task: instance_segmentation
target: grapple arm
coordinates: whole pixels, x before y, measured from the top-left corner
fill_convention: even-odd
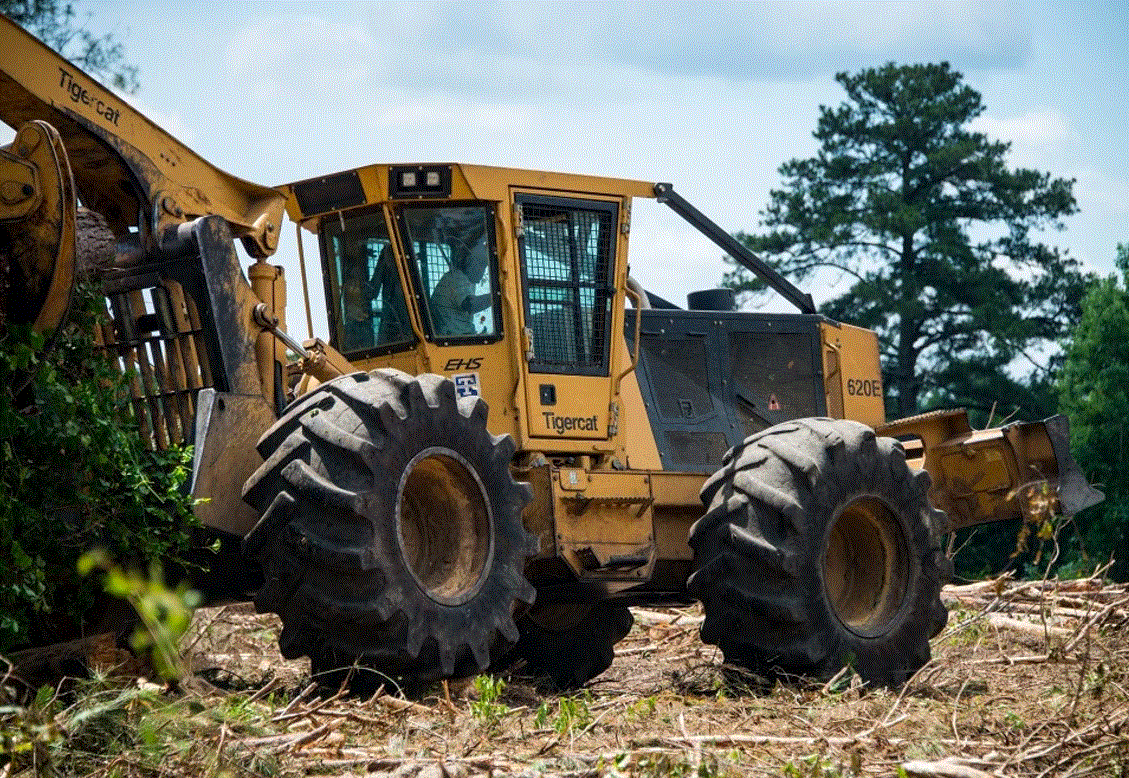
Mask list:
[[[141,232],[143,249],[152,252],[158,248],[165,231],[202,216],[222,216],[236,237],[241,238],[248,253],[256,258],[268,257],[276,249],[285,200],[282,192],[239,179],[217,169],[116,95],[6,17],[0,18],[0,119],[15,129],[33,120],[44,120],[58,131],[73,167],[76,189],[85,206],[101,213],[120,237],[132,226]]]

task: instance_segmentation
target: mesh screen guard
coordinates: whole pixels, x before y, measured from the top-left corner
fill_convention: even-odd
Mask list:
[[[528,196],[519,196],[518,205],[521,210],[521,256],[524,280],[526,325],[530,331],[533,353],[528,365],[531,372],[597,375],[608,375],[608,362],[617,207],[614,203]]]

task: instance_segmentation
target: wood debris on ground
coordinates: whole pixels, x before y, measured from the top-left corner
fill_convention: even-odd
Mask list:
[[[636,627],[618,646],[613,668],[578,692],[558,693],[514,670],[485,683],[476,680],[440,684],[407,700],[392,685],[362,698],[310,683],[305,662],[284,662],[273,645],[275,622],[243,605],[199,613],[190,656],[200,680],[199,701],[207,710],[234,709],[240,714],[195,732],[206,763],[171,754],[157,762],[110,760],[92,776],[190,776],[202,765],[218,776],[327,776],[378,778],[478,778],[486,776],[573,778],[604,776],[847,776],[994,777],[1124,776],[1129,767],[1129,588],[1096,580],[1030,582],[1002,579],[944,588],[950,623],[933,642],[933,659],[899,690],[864,689],[849,672],[823,683],[798,682],[761,688],[733,684],[717,649],[699,642],[700,607],[635,609]]]

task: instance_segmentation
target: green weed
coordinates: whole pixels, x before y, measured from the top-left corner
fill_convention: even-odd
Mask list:
[[[704,756],[697,765],[683,755],[663,754],[651,754],[633,759],[630,755],[624,754],[618,755],[611,765],[606,765],[608,775],[617,778],[629,776],[633,778],[731,778],[741,774],[738,770],[737,762],[731,753],[729,761],[722,761],[713,755]]]
[[[857,754],[853,760],[857,763],[848,768],[831,762],[818,753],[794,762],[790,762],[783,766],[781,774],[787,778],[847,778],[858,774],[861,768]]]
[[[280,769],[277,754],[243,754],[215,748],[201,749],[200,742],[213,740],[221,729],[238,736],[257,736],[271,730],[269,719],[271,708],[263,703],[252,703],[243,695],[199,697],[195,695],[171,696],[154,684],[121,686],[121,680],[99,677],[76,683],[63,697],[51,686],[42,687],[32,699],[21,704],[0,705],[0,773],[20,778],[90,775],[105,776],[172,775],[241,776],[276,776]]]
[[[537,711],[534,721],[536,726],[540,728],[550,726],[560,736],[574,734],[581,731],[593,721],[590,706],[592,699],[589,692],[585,691],[578,695],[557,698],[555,706],[550,701],[542,702]]]
[[[174,589],[166,585],[159,561],[151,561],[148,576],[135,570],[125,570],[114,563],[103,550],[95,550],[85,554],[79,559],[77,567],[80,574],[85,577],[95,570],[101,570],[105,573],[104,586],[107,593],[128,601],[139,616],[140,623],[129,640],[135,653],[149,653],[152,666],[164,681],[179,681],[189,673],[178,648],[179,642],[190,626],[194,610],[201,602],[201,595],[182,582]]]
[[[501,721],[509,712],[508,706],[498,701],[505,688],[505,682],[500,678],[485,674],[474,677],[474,686],[479,698],[470,703],[471,714],[477,719],[489,730],[495,730],[500,727]]]
[[[626,716],[631,719],[640,720],[646,719],[654,715],[657,705],[657,696],[651,695],[628,705],[626,711]]]

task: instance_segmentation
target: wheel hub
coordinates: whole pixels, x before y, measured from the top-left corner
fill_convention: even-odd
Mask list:
[[[897,518],[888,506],[877,497],[866,496],[855,499],[839,512],[829,529],[823,560],[823,573],[827,596],[835,616],[850,630],[863,637],[879,636],[887,632],[904,605],[911,572],[911,559]]]
[[[455,451],[441,447],[430,447],[416,455],[405,469],[400,481],[397,500],[397,535],[402,556],[410,573],[427,596],[443,605],[459,605],[471,599],[481,588],[493,559],[493,517],[483,484],[469,463]]]

